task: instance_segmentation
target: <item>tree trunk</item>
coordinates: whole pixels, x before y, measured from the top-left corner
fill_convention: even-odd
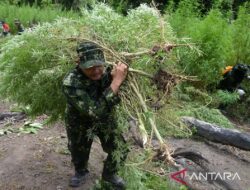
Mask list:
[[[25,118],[25,113],[21,112],[7,112],[3,113],[0,113],[0,121],[5,119],[8,118],[14,118],[16,120],[23,120],[21,119]]]
[[[182,117],[182,121],[190,127],[197,129],[195,133],[212,141],[219,142],[223,144],[234,146],[245,150],[250,150],[250,134],[248,133],[243,133],[237,130],[229,129],[222,128],[216,125],[212,124],[190,117]]]

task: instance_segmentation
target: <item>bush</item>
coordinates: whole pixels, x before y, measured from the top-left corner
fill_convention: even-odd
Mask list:
[[[75,55],[75,43],[67,41],[59,40],[57,34],[61,30],[60,37],[64,37],[68,34],[78,33],[75,28],[69,25],[66,29],[64,24],[73,24],[68,20],[59,20],[53,24],[49,24],[47,23],[42,26],[37,26],[33,32],[28,33],[24,33],[20,36],[15,36],[4,44],[1,48],[2,55],[0,55],[1,65],[0,91],[1,95],[22,105],[30,107],[32,115],[37,115],[45,113],[57,117],[63,114],[65,106],[65,101],[61,91],[61,82],[66,72],[75,65],[72,63],[72,59]],[[61,47],[68,47],[66,49]]]
[[[234,51],[233,58],[233,63],[242,62],[250,65],[250,56],[249,52],[250,46],[250,3],[247,4],[245,4],[245,6],[240,8],[239,12],[238,17],[232,24],[233,40]]]
[[[199,55],[183,51],[178,51],[180,59],[180,65],[182,69],[184,69],[186,74],[198,76],[201,81],[197,87],[204,89],[214,90],[222,77],[221,74],[221,70],[226,66],[231,65],[235,65],[237,62],[242,61],[248,64],[249,62],[249,52],[248,54],[250,34],[249,19],[249,3],[240,9],[238,18],[230,24],[228,17],[224,15],[218,10],[215,9],[210,11],[208,15],[201,17],[197,12],[197,1],[193,0],[189,5],[187,1],[181,2],[176,12],[170,12],[170,22],[177,34],[177,36],[185,39],[189,39],[189,41],[196,43],[199,48],[204,54]],[[218,2],[215,6],[219,7]]]
[[[87,10],[83,10],[83,16],[79,20],[65,19],[59,19],[52,24],[46,23],[38,27],[32,32],[22,34],[24,35],[14,37],[1,46],[0,66],[1,70],[0,87],[0,94],[16,102],[25,106],[30,106],[32,116],[44,113],[57,117],[63,116],[65,103],[61,90],[61,84],[63,77],[74,65],[76,54],[75,50],[77,43],[86,39],[95,40],[118,52],[124,51],[129,52],[135,52],[151,48],[155,44],[161,42],[162,36],[170,42],[176,38],[172,34],[171,27],[165,22],[165,32],[162,34],[159,15],[155,10],[144,5],[135,10],[131,10],[127,17],[122,16],[116,13],[109,7],[103,4],[99,4],[91,11]],[[133,68],[140,68],[148,72],[154,72],[158,68],[153,66],[157,60],[152,59],[151,57],[146,55],[132,62]],[[142,85],[143,93],[154,93],[150,81],[151,80],[138,78],[138,82]],[[106,55],[107,61],[115,61],[113,57]],[[167,64],[166,61],[161,64]]]
[[[190,24],[189,28],[187,28],[186,32],[191,38],[193,42],[197,44],[197,45],[203,53],[200,57],[194,54],[190,54],[186,53],[182,55],[182,52],[180,52],[181,56],[181,65],[187,74],[192,75],[198,76],[201,81],[200,87],[204,89],[208,88],[215,89],[218,83],[221,78],[221,70],[227,65],[233,64],[233,60],[231,58],[233,51],[232,34],[230,30],[230,27],[226,20],[222,18],[222,16],[218,10],[212,10],[206,18],[203,19],[198,22],[194,22],[194,24]]]

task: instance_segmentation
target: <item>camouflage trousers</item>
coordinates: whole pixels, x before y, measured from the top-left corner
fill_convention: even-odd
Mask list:
[[[104,163],[104,171],[108,173],[117,173],[120,167],[123,166],[129,150],[126,142],[122,135],[122,133],[117,130],[117,125],[115,120],[111,118],[104,119],[103,121],[95,122],[70,114],[66,114],[66,120],[65,120],[68,139],[68,147],[71,153],[72,161],[75,167],[75,171],[79,171],[87,169],[90,151],[93,140],[95,136],[98,136],[101,142],[102,147],[104,151],[108,154],[107,158]]]

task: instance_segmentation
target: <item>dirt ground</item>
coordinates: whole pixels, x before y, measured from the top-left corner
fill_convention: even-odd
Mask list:
[[[69,179],[74,172],[73,169],[69,153],[67,149],[67,141],[66,134],[63,123],[57,123],[56,125],[50,126],[45,126],[43,129],[39,130],[37,134],[25,134],[11,133],[7,135],[0,136],[0,190],[65,190],[69,189],[68,184]],[[91,188],[97,179],[99,179],[103,165],[103,161],[107,155],[102,150],[97,140],[92,145],[89,165],[90,173],[84,184],[81,188],[73,188],[76,189],[82,189],[87,190]],[[11,124],[11,128],[18,128],[24,124],[25,120]],[[0,105],[0,113],[8,111],[9,107],[1,102]],[[0,129],[4,127],[8,121],[0,124]],[[41,118],[37,121],[41,121]]]
[[[11,133],[7,135],[0,136],[0,190],[69,190],[68,183],[69,179],[73,173],[73,167],[72,167],[69,153],[67,149],[67,141],[66,134],[63,123],[58,123],[52,126],[45,126],[35,134]],[[240,150],[236,148],[209,142],[205,143],[199,140],[185,139],[169,139],[171,146],[175,148],[184,148],[189,149],[191,148],[202,153],[203,156],[209,160],[215,171],[225,171],[238,172],[241,180],[231,182],[236,189],[250,190],[250,152]],[[89,190],[93,186],[96,180],[100,178],[104,160],[106,156],[101,147],[97,138],[92,146],[89,165],[90,173],[83,186],[74,189]],[[7,125],[16,128],[23,126],[25,119],[18,122],[7,120],[0,122],[0,129],[4,129]],[[0,101],[0,113],[6,112],[10,109],[8,105]],[[37,121],[41,122],[45,117],[39,117]]]

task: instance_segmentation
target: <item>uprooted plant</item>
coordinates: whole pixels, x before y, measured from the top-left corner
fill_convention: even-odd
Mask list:
[[[141,143],[142,147],[147,147],[152,148],[151,141],[154,136],[159,143],[159,147],[153,151],[157,152],[153,155],[151,160],[155,157],[159,156],[163,159],[165,163],[172,165],[177,165],[171,155],[172,151],[168,144],[162,137],[157,129],[157,125],[155,121],[155,116],[154,109],[147,105],[146,99],[147,93],[141,89],[141,77],[145,77],[149,79],[152,84],[156,87],[153,95],[157,95],[155,104],[157,103],[170,93],[172,88],[179,82],[183,80],[196,80],[196,78],[191,76],[191,77],[173,74],[164,70],[160,68],[156,68],[156,74],[151,74],[144,72],[146,71],[132,69],[133,64],[132,59],[135,59],[142,55],[148,54],[153,57],[160,51],[164,52],[166,54],[170,53],[170,50],[175,47],[179,45],[171,44],[157,45],[150,49],[143,52],[130,53],[126,52],[119,53],[111,49],[100,42],[84,39],[86,41],[91,41],[98,44],[103,49],[108,60],[108,64],[114,64],[115,61],[121,61],[129,66],[129,75],[125,84],[122,89],[119,93],[121,97],[124,110],[130,117],[138,123],[139,134],[141,137]],[[151,132],[150,135],[147,131],[145,127],[146,126],[145,122],[147,122],[150,127]],[[161,54],[161,57],[166,56],[166,55]],[[150,139],[148,141],[149,135]]]
[[[101,46],[104,51],[107,63],[114,64],[117,60],[129,65],[129,73],[127,81],[122,87],[120,94],[122,101],[122,110],[137,121],[143,141],[142,143],[145,147],[152,148],[151,141],[154,136],[157,139],[160,145],[155,156],[160,154],[168,164],[175,164],[171,154],[171,149],[160,134],[154,118],[158,117],[155,110],[159,109],[164,103],[165,98],[171,93],[171,89],[179,82],[185,80],[195,80],[195,78],[173,73],[167,69],[169,60],[175,61],[179,59],[172,52],[175,48],[180,47],[188,51],[196,50],[194,45],[191,43],[182,44],[180,39],[176,39],[167,21],[163,19],[156,10],[143,5],[137,9],[130,12],[127,17],[123,17],[104,5],[98,5],[91,12],[83,11],[84,17],[78,20],[59,19],[52,24],[46,23],[37,27],[31,33],[25,33],[21,36],[15,36],[1,46],[0,65],[1,74],[0,83],[0,93],[7,98],[30,108],[29,113],[34,116],[45,113],[55,119],[62,118],[64,114],[65,104],[65,100],[61,90],[61,82],[68,71],[76,65],[74,63],[77,57],[75,49],[78,43],[86,40],[94,42]]]

